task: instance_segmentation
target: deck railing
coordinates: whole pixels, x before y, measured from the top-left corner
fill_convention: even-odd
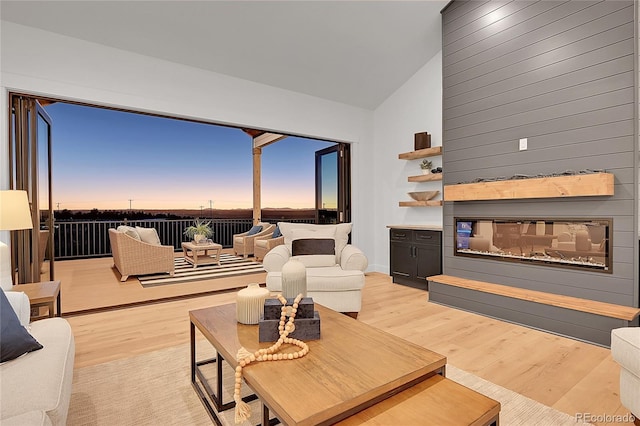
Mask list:
[[[183,233],[184,229],[194,223],[194,219],[163,220],[153,219],[151,220],[97,221],[60,221],[55,223],[54,242],[56,260],[82,258],[102,257],[111,255],[108,230],[123,225],[156,228],[162,245],[172,245],[175,250],[181,250],[181,243],[187,240]],[[210,219],[214,233],[213,240],[226,248],[233,246],[233,235],[241,233],[250,229],[253,223],[252,219]],[[300,219],[287,219],[281,221],[301,223],[315,223],[315,218],[304,218]]]

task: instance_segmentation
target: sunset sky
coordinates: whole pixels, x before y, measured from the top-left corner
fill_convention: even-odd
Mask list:
[[[239,129],[55,102],[45,108],[52,120],[53,186],[53,208],[74,210],[105,209],[126,210],[131,205],[133,209],[188,209],[209,208],[212,199],[214,209],[247,208],[252,207],[252,158],[251,137]],[[314,152],[334,143],[295,137],[288,137],[262,149],[262,207],[314,208]]]

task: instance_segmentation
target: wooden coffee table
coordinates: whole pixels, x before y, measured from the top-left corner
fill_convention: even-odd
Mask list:
[[[242,371],[244,380],[263,403],[263,424],[269,424],[269,410],[286,425],[315,425],[335,423],[437,374],[445,375],[446,357],[316,304],[321,320],[321,340],[306,341],[311,351],[303,358],[289,361],[261,362],[250,365]],[[212,392],[199,368],[200,364],[209,363],[212,360],[197,362],[195,358],[195,328],[199,330],[217,351],[218,378],[221,378],[221,363],[224,359],[234,370],[237,365],[235,356],[242,345],[251,352],[268,347],[273,343],[258,343],[258,325],[240,325],[236,319],[236,304],[230,304],[190,311],[191,329],[191,379],[193,385],[213,419],[217,421],[217,415],[212,408],[212,404],[219,410],[234,407],[233,401],[226,404],[216,395],[221,395],[222,380],[217,380],[217,392]]]
[[[192,264],[195,269],[200,264],[205,264],[216,263],[220,266],[220,254],[222,249],[222,245],[216,243],[200,244],[189,242],[184,242],[181,244],[183,251],[184,259],[188,262]]]

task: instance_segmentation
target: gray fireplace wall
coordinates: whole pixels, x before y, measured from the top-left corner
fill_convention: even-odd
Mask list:
[[[638,264],[638,200],[637,91],[636,12],[633,1],[511,1],[454,1],[443,10],[443,184],[449,185],[484,177],[548,174],[569,170],[602,169],[615,175],[615,192],[614,196],[486,201],[445,202],[443,212],[443,272],[448,275],[635,307],[639,307]],[[568,270],[546,266],[503,262],[454,256],[454,217],[613,218],[612,248],[613,273]],[[544,313],[550,321],[570,323],[575,317],[559,311]],[[517,308],[507,299],[496,304],[495,311]],[[519,138],[528,138],[528,150],[519,151]]]

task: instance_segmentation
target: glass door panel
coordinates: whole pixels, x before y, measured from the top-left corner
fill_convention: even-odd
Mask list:
[[[17,266],[16,284],[42,281],[41,274],[42,261],[48,250],[50,259],[53,258],[52,230],[51,155],[51,120],[36,99],[25,96],[11,94],[11,101],[12,114],[10,134],[12,138],[10,145],[11,171],[10,188],[27,191],[32,213],[33,230],[14,231],[12,238],[12,264]],[[48,272],[48,279],[53,280],[53,262],[50,260],[44,271]]]
[[[350,221],[350,193],[349,164],[349,145],[340,143],[333,146],[316,152],[316,222],[320,224],[330,224]]]

